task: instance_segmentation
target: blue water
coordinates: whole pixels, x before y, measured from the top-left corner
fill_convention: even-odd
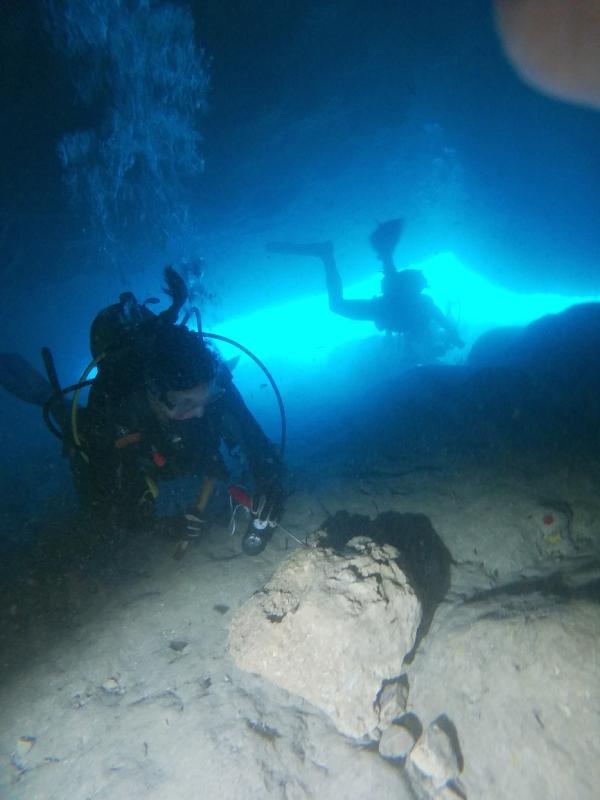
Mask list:
[[[374,407],[406,371],[396,343],[368,322],[352,322],[329,312],[321,264],[315,260],[267,253],[268,240],[333,241],[347,298],[371,298],[379,293],[381,276],[367,237],[379,222],[402,215],[406,227],[395,253],[396,266],[422,269],[435,304],[455,322],[466,347],[450,351],[438,365],[465,370],[473,343],[488,330],[524,325],[600,295],[598,114],[541,95],[521,82],[502,53],[489,6],[473,0],[458,4],[387,0],[368,6],[358,0],[231,4],[208,0],[195,2],[80,0],[75,3],[9,4],[2,8],[4,97],[8,114],[2,132],[3,315],[0,324],[2,350],[21,352],[40,368],[39,347],[51,346],[62,383],[76,382],[89,360],[88,331],[93,316],[125,290],[162,299],[162,268],[203,258],[201,309],[204,329],[235,338],[265,362],[283,393],[289,424],[289,454],[300,453],[309,433],[324,441],[359,401]],[[2,482],[7,519],[27,520],[35,511],[38,497],[51,499],[67,481],[63,462],[34,410],[0,395],[0,444],[4,452]],[[272,390],[256,365],[243,356],[235,370],[236,381],[267,433],[277,440],[281,421]],[[235,349],[220,347],[226,359],[236,355]]]

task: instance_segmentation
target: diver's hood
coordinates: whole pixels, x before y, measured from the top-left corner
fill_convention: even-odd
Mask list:
[[[214,377],[216,369],[216,354],[206,346],[201,336],[182,325],[172,325],[157,317],[154,323],[143,327],[143,365],[142,369],[144,383],[152,393],[161,396],[170,390],[183,390],[207,383]]]

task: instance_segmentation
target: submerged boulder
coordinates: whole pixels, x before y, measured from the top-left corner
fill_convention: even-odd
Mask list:
[[[379,546],[366,537],[351,539],[344,555],[327,548],[298,549],[279,569],[265,587],[239,609],[230,626],[229,649],[239,667],[261,675],[281,687],[304,698],[328,714],[339,731],[350,737],[379,739],[380,731],[394,715],[386,701],[384,714],[378,701],[383,689],[400,676],[405,655],[412,650],[421,617],[420,603],[405,574],[396,563],[398,552],[389,545]],[[398,715],[402,712],[402,692],[398,692]]]

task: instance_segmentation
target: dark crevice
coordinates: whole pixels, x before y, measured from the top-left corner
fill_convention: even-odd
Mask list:
[[[366,536],[380,546],[387,544],[394,546],[400,555],[394,560],[406,575],[421,604],[423,615],[417,634],[415,645],[407,660],[411,660],[421,639],[427,632],[436,609],[446,595],[450,587],[450,566],[453,561],[452,556],[426,515],[414,513],[383,512],[374,519],[361,515],[339,511],[326,521],[323,527],[327,535],[322,544],[344,554],[348,540],[358,536]],[[355,570],[358,580],[364,580],[364,576]]]
[[[483,602],[491,598],[523,596],[538,594],[567,602],[571,600],[586,600],[596,603],[600,603],[600,574],[573,585],[572,578],[578,573],[594,570],[600,573],[600,561],[591,561],[575,571],[556,571],[550,575],[538,576],[524,578],[499,586],[478,592],[465,599],[464,603],[474,603]],[[502,618],[508,615],[499,609],[487,615],[488,618]]]

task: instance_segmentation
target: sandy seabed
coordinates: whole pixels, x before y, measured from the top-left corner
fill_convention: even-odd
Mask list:
[[[0,700],[0,796],[9,800],[129,800],[133,798],[227,800],[286,799],[453,797],[593,800],[600,784],[600,525],[600,468],[585,460],[493,459],[446,454],[380,463],[366,455],[359,464],[346,453],[311,464],[314,480],[298,480],[299,490],[289,500],[284,524],[303,538],[318,529],[328,515],[340,510],[373,516],[388,510],[425,513],[452,554],[451,587],[406,672],[409,686],[408,709],[424,727],[442,714],[452,720],[460,745],[460,792],[409,784],[403,762],[383,759],[376,748],[342,737],[328,718],[307,702],[237,668],[227,651],[228,625],[234,611],[263,586],[296,544],[278,531],[264,553],[252,558],[241,553],[240,540],[218,525],[190,546],[182,559],[174,558],[175,542],[143,535],[114,547],[85,563],[69,564],[49,582],[39,570],[17,584],[4,605]]]

